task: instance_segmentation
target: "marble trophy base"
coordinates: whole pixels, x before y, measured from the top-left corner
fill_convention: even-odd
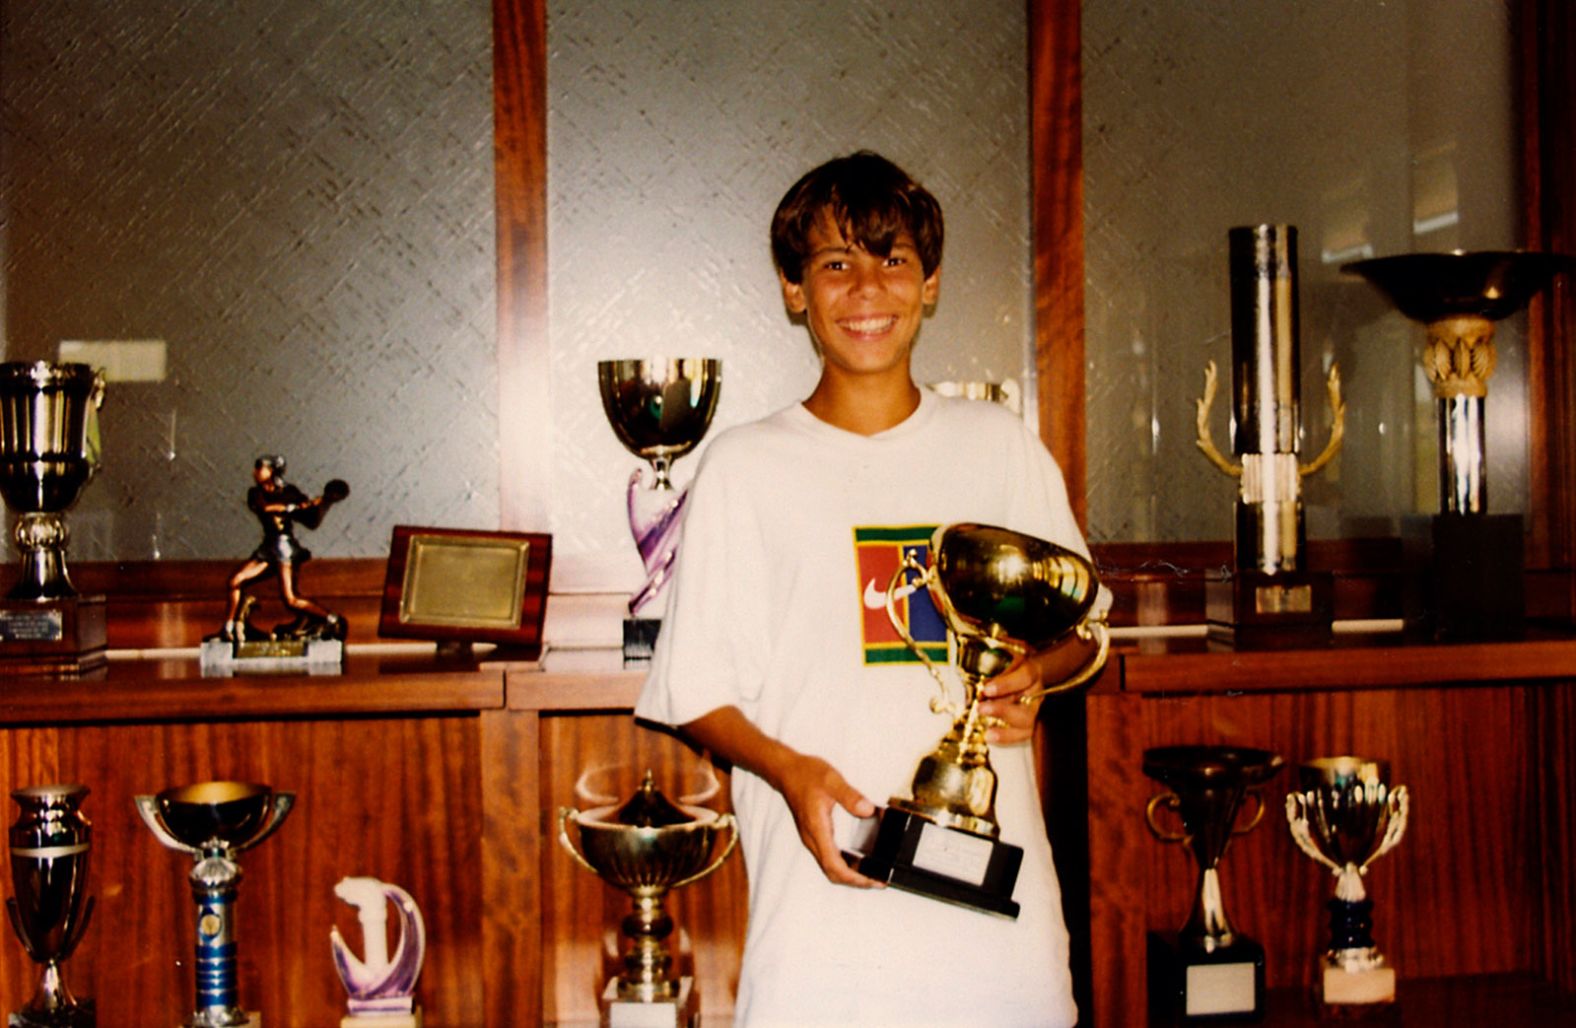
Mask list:
[[[8,1028],[96,1028],[96,1013],[94,1001],[89,999],[78,999],[73,1007],[39,1013],[13,1012],[8,1017],[7,1024]]]
[[[661,625],[661,619],[630,617],[623,620],[623,658],[626,667],[642,667],[649,664],[654,654],[654,648]]]
[[[1383,965],[1356,970],[1348,970],[1330,957],[1322,962],[1319,986],[1320,1005],[1329,1013],[1347,1016],[1386,1015],[1393,1009],[1396,986],[1395,968]]]
[[[942,826],[915,812],[889,806],[881,810],[873,840],[861,851],[844,852],[844,856],[859,873],[903,890],[1015,920],[1021,908],[1011,899],[1024,853],[1020,847],[968,831]]]
[[[367,1012],[346,1015],[339,1022],[341,1028],[423,1028],[421,1008],[415,1007],[409,1011],[402,1010],[383,1012]]]
[[[76,674],[96,669],[106,664],[107,640],[106,600],[102,595],[46,599],[0,599],[0,674]]]
[[[267,640],[240,642],[211,639],[201,642],[200,665],[203,677],[227,677],[235,674],[274,673],[336,674],[342,669],[344,650],[343,641],[336,639],[293,640]]]
[[[698,995],[691,976],[683,976],[678,981],[676,996],[666,999],[656,999],[648,1002],[620,998],[618,994],[618,978],[608,980],[600,999],[601,1023],[602,1028],[693,1028],[700,1024]]]
[[[1200,1024],[1260,1021],[1266,1012],[1265,952],[1261,944],[1244,936],[1236,936],[1230,944],[1209,951],[1164,933],[1148,933],[1148,990],[1151,1024]]]
[[[1521,638],[1525,619],[1523,521],[1521,514],[1443,514],[1410,516],[1402,519],[1403,563],[1403,611],[1408,631],[1436,641],[1477,641]]]
[[[1267,573],[1259,570],[1240,570],[1232,573],[1207,577],[1205,585],[1209,643],[1215,648],[1250,649],[1306,648],[1330,645],[1332,637],[1333,599],[1333,577],[1329,572],[1303,571]]]

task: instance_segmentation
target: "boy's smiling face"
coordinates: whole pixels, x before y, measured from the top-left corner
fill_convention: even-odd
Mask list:
[[[848,239],[829,214],[823,214],[809,232],[809,254],[802,271],[802,282],[794,283],[779,275],[785,303],[792,313],[803,313],[825,363],[825,374],[876,375],[901,371],[906,378],[909,355],[927,306],[934,304],[939,291],[939,267],[927,276],[910,234],[900,232],[886,256],[874,254]]]

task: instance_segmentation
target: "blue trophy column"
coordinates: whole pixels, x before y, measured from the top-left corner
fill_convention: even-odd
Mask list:
[[[237,1006],[237,961],[233,917],[234,905],[241,874],[239,866],[222,854],[209,853],[196,863],[189,877],[196,906],[195,979],[196,1013],[190,1023],[201,1028],[217,1028],[247,1024],[247,1017]]]

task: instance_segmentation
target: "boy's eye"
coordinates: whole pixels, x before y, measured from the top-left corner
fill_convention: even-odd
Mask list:
[[[896,267],[904,265],[908,262],[907,257],[896,254],[892,254],[886,258],[885,263],[886,267]]]
[[[843,270],[846,266],[846,261],[839,259],[828,259],[822,263],[821,267],[825,270],[832,271],[838,271]]]

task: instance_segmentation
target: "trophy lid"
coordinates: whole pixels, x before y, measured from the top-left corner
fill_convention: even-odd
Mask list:
[[[1427,323],[1451,316],[1474,315],[1497,321],[1521,310],[1558,273],[1576,270],[1576,258],[1567,255],[1525,251],[1459,251],[1447,253],[1412,253],[1343,264],[1341,271],[1362,276],[1386,294],[1398,310],[1411,319]]]
[[[634,795],[613,813],[611,820],[620,825],[634,827],[658,828],[694,822],[696,818],[668,800],[662,792],[655,787],[652,772],[648,769],[645,774],[641,785]]]

